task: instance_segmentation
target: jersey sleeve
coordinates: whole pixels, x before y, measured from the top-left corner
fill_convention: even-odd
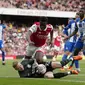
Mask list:
[[[37,25],[35,24],[33,24],[28,30],[32,32],[32,33],[36,32],[37,28]]]
[[[53,30],[53,26],[51,25],[50,25],[52,30]]]
[[[68,36],[68,29],[67,31],[64,27],[63,31],[63,35],[64,34]]]
[[[70,23],[63,29],[68,30],[70,27],[71,29],[71,23]]]

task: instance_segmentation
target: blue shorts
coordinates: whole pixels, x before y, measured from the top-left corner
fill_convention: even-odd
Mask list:
[[[75,47],[75,48],[82,49],[83,47],[83,42],[81,42],[80,40],[76,42]]]
[[[0,40],[0,49],[4,47],[3,42],[4,41]]]
[[[64,46],[64,52],[68,51],[71,52],[74,50],[75,43],[71,42],[69,42],[67,41]]]

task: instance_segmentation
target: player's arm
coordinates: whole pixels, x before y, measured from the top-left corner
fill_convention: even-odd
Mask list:
[[[53,25],[52,27],[52,31],[50,33],[50,43],[52,46],[54,41],[53,36]]]
[[[35,24],[33,25],[29,28],[28,29],[26,36],[26,38],[29,43],[33,43],[30,39],[30,37],[32,34],[33,33],[36,31],[36,25]]]
[[[64,29],[63,30],[61,33],[61,36],[64,37],[66,37],[68,34],[68,30]]]
[[[65,38],[66,39],[68,39],[73,36],[78,32],[78,28],[76,24],[75,29],[71,35]]]
[[[50,40],[53,41],[53,29],[50,34]]]
[[[32,33],[32,32],[28,30],[27,35],[26,33],[26,38],[29,43],[31,42],[30,37]]]

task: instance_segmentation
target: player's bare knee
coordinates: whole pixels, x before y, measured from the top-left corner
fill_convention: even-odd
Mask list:
[[[46,72],[44,76],[46,78],[54,78],[53,73],[54,72],[49,71],[51,72]]]
[[[51,64],[52,68],[56,69],[57,68],[61,68],[62,67],[60,62],[52,62]]]
[[[39,51],[40,52],[36,52],[34,58],[35,56],[36,61],[39,63],[43,62],[43,58],[44,54],[43,53]]]

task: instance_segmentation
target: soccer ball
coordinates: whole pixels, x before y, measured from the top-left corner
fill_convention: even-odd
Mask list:
[[[46,71],[46,66],[43,64],[39,64],[38,67],[38,72],[42,74],[44,74]]]

